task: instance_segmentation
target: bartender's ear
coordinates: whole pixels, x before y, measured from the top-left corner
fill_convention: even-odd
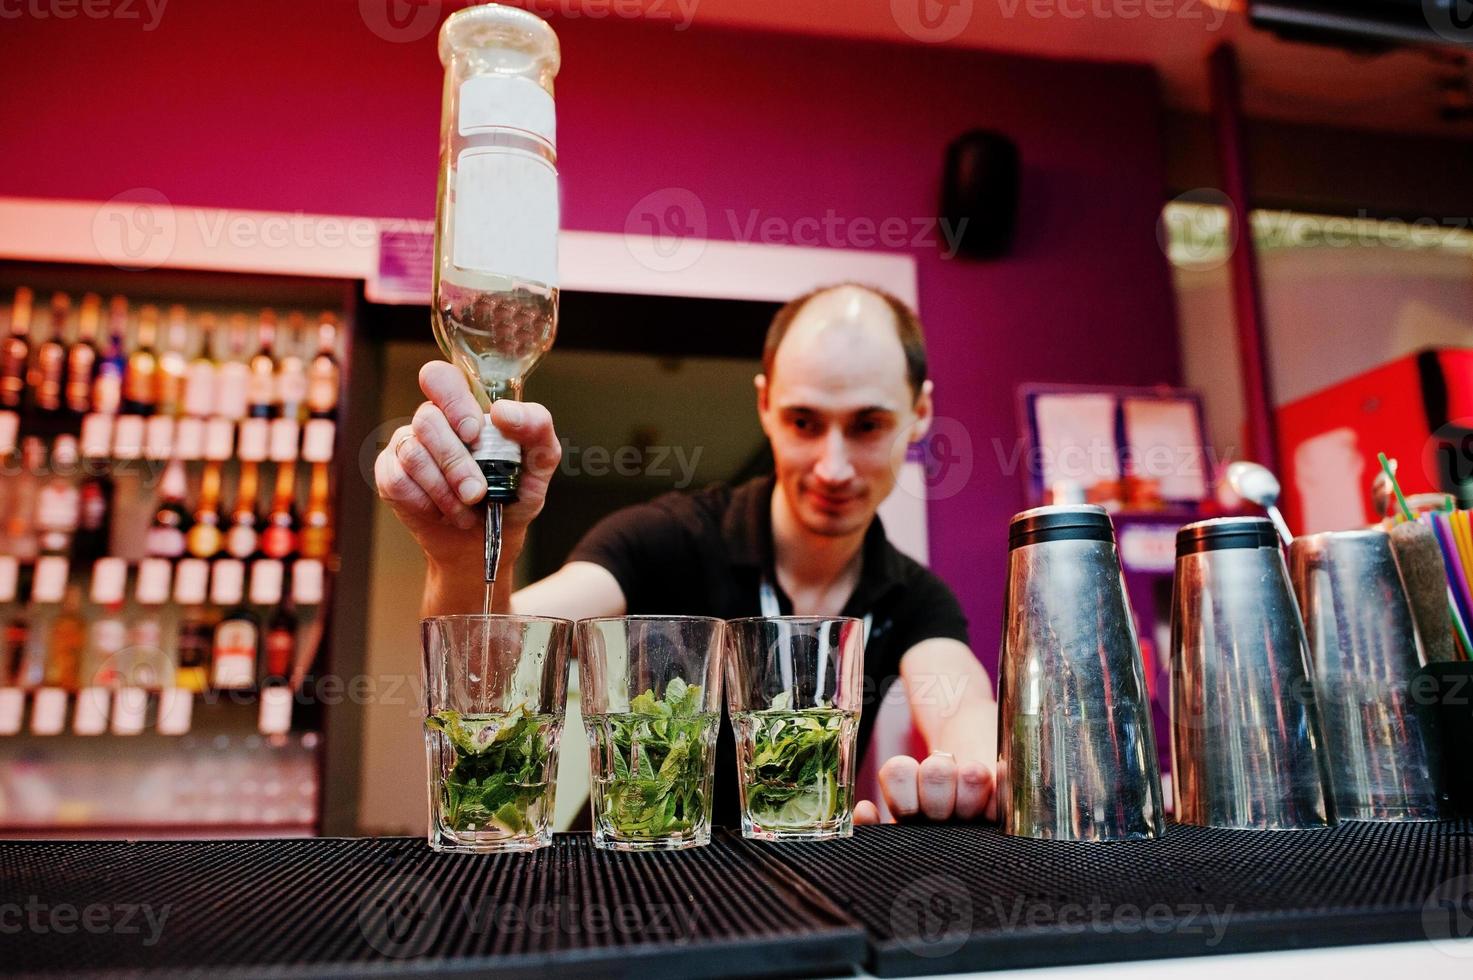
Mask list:
[[[759,415],[759,420],[763,420],[763,426],[765,432],[765,416],[768,408],[769,398],[768,380],[764,374],[760,373],[754,377],[754,385],[757,395],[757,408]]]
[[[917,421],[911,430],[910,442],[921,442],[928,433],[933,420],[933,384],[932,380],[925,380],[922,385],[920,392],[916,399],[913,409],[917,417]]]

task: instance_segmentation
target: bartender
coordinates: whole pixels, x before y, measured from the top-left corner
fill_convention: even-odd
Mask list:
[[[894,819],[994,819],[996,709],[989,678],[968,644],[967,623],[953,592],[935,575],[888,542],[876,510],[894,487],[909,446],[925,437],[932,419],[934,394],[917,314],[899,299],[872,287],[847,284],[817,290],[785,304],[770,325],[755,386],[758,416],[773,453],[776,473],[732,487],[719,484],[697,492],[673,492],[611,514],[589,531],[556,573],[514,592],[509,573],[497,577],[493,610],[573,619],[637,614],[853,616],[866,622],[865,695],[856,748],[864,756],[879,705],[897,678],[904,685],[912,720],[929,753],[922,761],[902,754],[886,759],[877,771],[881,792]],[[463,374],[447,362],[433,361],[419,372],[425,400],[409,425],[398,428],[375,463],[378,491],[423,548],[428,568],[422,609],[425,616],[476,611],[484,605],[481,501],[487,486],[467,447],[475,442],[484,418]],[[538,403],[496,401],[491,417],[497,428],[524,448],[519,500],[504,510],[502,569],[512,569],[562,455],[549,411]],[[714,820],[728,825],[736,820],[735,755],[728,726],[722,726]],[[856,823],[877,823],[881,813],[871,800],[857,803]]]

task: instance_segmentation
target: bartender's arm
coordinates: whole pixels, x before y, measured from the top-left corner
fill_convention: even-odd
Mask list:
[[[482,413],[461,372],[446,361],[431,361],[420,370],[419,383],[426,398],[410,423],[397,429],[375,463],[377,491],[419,543],[428,561],[422,616],[479,611],[484,605],[483,536],[468,532],[483,526],[484,513],[480,505],[487,485],[469,451],[484,423]],[[559,464],[562,450],[549,413],[540,403],[500,401],[492,407],[492,420],[504,434],[522,445],[523,458],[518,500],[504,509],[501,568],[510,569],[523,548],[528,525],[542,510],[548,485]],[[533,602],[512,598],[512,575],[499,575],[491,605],[495,612],[528,611],[574,619],[624,613],[624,597],[612,575],[589,563],[578,563],[533,586]]]

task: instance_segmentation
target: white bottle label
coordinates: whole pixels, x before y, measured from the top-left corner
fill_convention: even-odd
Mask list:
[[[219,366],[216,382],[216,409],[219,415],[232,419],[238,419],[246,416],[248,405],[249,370],[246,364],[236,361],[231,361]]]
[[[214,414],[216,407],[216,371],[213,362],[201,359],[197,359],[188,367],[183,408],[186,415],[203,418]]]
[[[529,152],[499,147],[470,147],[459,153],[453,193],[452,264],[461,269],[503,275],[552,286],[557,284],[557,239],[559,208],[556,170],[545,160]]]
[[[190,691],[179,688],[166,688],[160,692],[159,710],[156,727],[158,732],[163,735],[178,736],[187,734],[191,729],[194,698]]]
[[[257,605],[273,606],[280,602],[284,575],[284,567],[282,562],[274,559],[263,559],[252,563],[249,593],[250,602]]]
[[[299,441],[299,424],[294,418],[279,418],[271,421],[269,458],[276,462],[289,462],[296,460]]]
[[[258,729],[261,734],[269,735],[284,734],[290,731],[293,703],[293,695],[289,688],[281,686],[267,688],[261,691],[258,718]]]
[[[234,424],[232,419],[224,417],[217,417],[209,420],[207,424],[203,457],[207,460],[220,461],[229,459],[233,453],[235,437]]]
[[[68,576],[68,560],[61,556],[43,556],[38,558],[35,567],[32,591],[32,601],[40,603],[57,603],[63,599]]]
[[[0,455],[7,455],[15,450],[19,427],[19,416],[16,412],[6,411],[0,413]]]
[[[178,420],[176,425],[174,453],[176,458],[183,460],[199,460],[203,453],[205,423],[202,418],[186,417]]]
[[[202,559],[190,558],[179,561],[175,577],[174,592],[175,602],[182,605],[195,605],[203,603],[206,599],[208,592],[209,563]]]
[[[111,692],[107,687],[94,686],[81,689],[78,694],[73,720],[73,732],[78,735],[103,735],[107,730]]]
[[[18,735],[22,729],[25,701],[24,693],[21,688],[8,687],[0,689],[0,736]]]
[[[218,690],[248,688],[254,684],[257,653],[257,628],[247,620],[227,620],[218,626],[215,637],[213,684]]]
[[[148,694],[144,689],[136,687],[126,687],[115,691],[112,714],[112,732],[116,735],[138,735],[144,730],[148,704]]]
[[[237,455],[243,461],[261,462],[267,458],[269,438],[269,421],[262,418],[245,418],[239,424],[238,448]]]
[[[210,596],[212,603],[222,606],[231,606],[240,602],[244,592],[244,565],[241,561],[232,559],[222,559],[214,562]]]
[[[32,705],[31,730],[32,734],[45,736],[61,734],[65,729],[67,706],[67,693],[59,688],[42,688],[35,691]]]
[[[320,561],[313,559],[302,559],[294,563],[292,571],[292,595],[294,602],[300,605],[316,605],[322,601],[324,590],[324,566]]]
[[[160,605],[167,602],[170,593],[171,563],[164,558],[148,558],[139,563],[136,596],[138,603],[146,605]]]
[[[301,455],[304,460],[310,462],[327,462],[331,460],[335,439],[335,423],[329,419],[312,419],[307,422],[304,430]]]
[[[175,434],[175,421],[171,416],[156,415],[147,419],[144,452],[146,458],[152,460],[166,460],[171,457]]]
[[[113,435],[113,416],[100,413],[93,413],[85,416],[83,420],[79,439],[81,455],[85,458],[96,459],[105,459],[111,454]]]
[[[121,460],[135,460],[141,458],[145,433],[145,419],[140,415],[122,415],[116,417],[113,434],[113,456]]]

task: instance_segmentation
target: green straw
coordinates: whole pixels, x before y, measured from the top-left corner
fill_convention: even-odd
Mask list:
[[[1384,452],[1379,452],[1378,458],[1383,470],[1390,482],[1405,518],[1409,522],[1414,520],[1412,513],[1391,467],[1389,459]]]

